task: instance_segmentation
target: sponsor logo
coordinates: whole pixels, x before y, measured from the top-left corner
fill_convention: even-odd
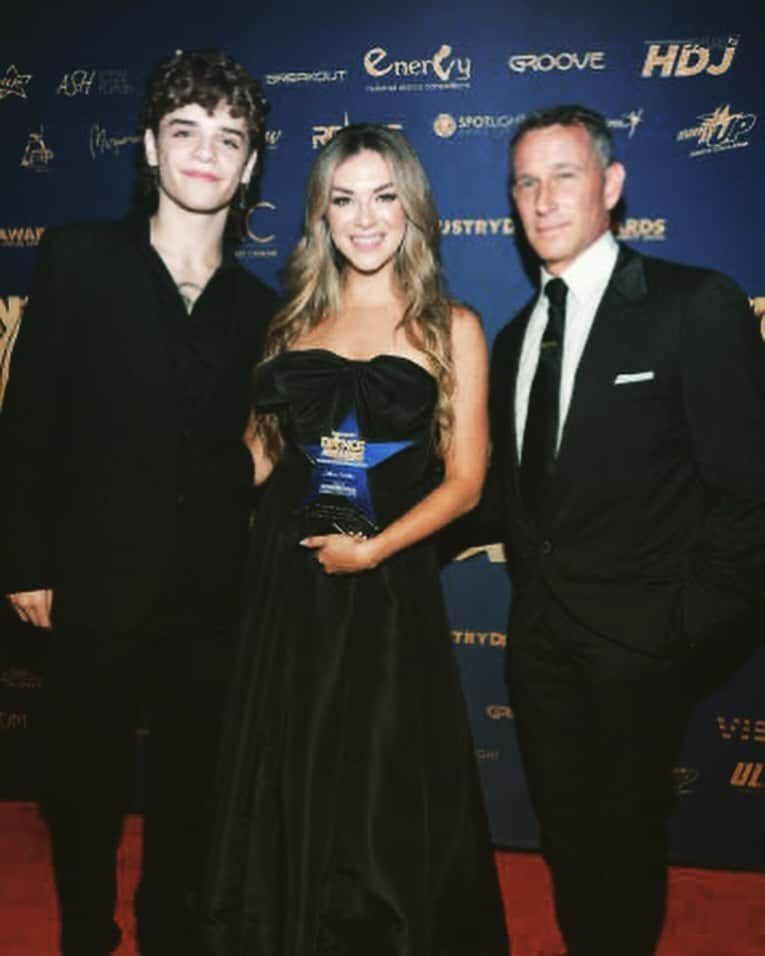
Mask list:
[[[267,201],[261,201],[248,210],[247,219],[247,235],[253,241],[260,244],[271,244],[275,239],[275,234],[262,235],[255,231],[253,217],[254,213],[259,210],[267,209],[272,211],[276,211],[276,205]]]
[[[607,126],[613,130],[627,130],[627,138],[631,139],[634,135],[643,118],[643,107],[621,114],[621,116],[607,119]]]
[[[747,147],[750,142],[744,138],[754,126],[757,120],[757,114],[731,111],[729,103],[715,108],[712,112],[699,115],[700,125],[692,128],[679,131],[676,136],[676,141],[696,140],[697,148],[691,150],[690,156],[695,157],[728,150]]]
[[[20,73],[15,65],[10,65],[7,69],[5,75],[0,77],[0,101],[11,96],[17,96],[23,99],[27,99],[27,88],[32,78],[32,74],[24,74]]]
[[[12,712],[0,711],[0,731],[9,731],[24,730],[28,728],[28,715],[24,712]]]
[[[30,132],[24,150],[20,163],[20,167],[39,172],[46,172],[49,164],[54,157],[54,152],[46,145],[44,137],[44,129],[41,123],[39,132]]]
[[[371,48],[363,56],[364,71],[377,82],[366,86],[369,92],[418,92],[426,90],[469,89],[472,72],[472,62],[469,57],[455,56],[451,44],[444,43],[430,56],[425,58],[405,59],[394,59],[384,47],[379,46]]]
[[[70,98],[81,95],[89,96],[91,91],[96,74],[95,70],[76,69],[64,74],[56,89],[56,94],[65,96]]]
[[[534,53],[512,54],[508,60],[508,67],[512,72],[523,73],[530,71],[534,73],[545,73],[553,71],[566,72],[571,70],[582,71],[601,71],[606,69],[605,51],[585,51],[587,52]]]
[[[507,643],[507,638],[506,634],[499,632],[485,632],[463,631],[452,630],[452,634],[453,644],[461,646],[474,646],[500,648],[506,647]]]
[[[717,723],[722,739],[728,741],[765,743],[765,719],[756,719],[740,717],[728,717],[717,715]]]
[[[276,236],[272,229],[272,221],[270,217],[277,207],[273,203],[264,200],[250,207],[247,211],[245,219],[246,239],[236,251],[237,258],[272,258],[277,256],[277,249],[275,248]]]
[[[675,794],[679,796],[687,796],[693,793],[700,776],[699,770],[695,768],[683,767],[674,767],[672,773],[673,786]]]
[[[267,130],[265,134],[265,145],[266,149],[273,150],[277,149],[280,142],[283,136],[283,129],[275,129],[273,130]]]
[[[514,224],[511,216],[488,218],[444,219],[439,220],[441,235],[453,237],[477,237],[510,236],[514,235]]]
[[[433,129],[438,138],[449,139],[457,136],[494,135],[504,137],[506,133],[519,125],[526,117],[525,113],[509,114],[464,114],[457,116],[447,113],[439,113],[433,121]],[[607,125],[613,130],[627,132],[627,138],[632,138],[643,119],[643,107],[607,119]]]
[[[312,147],[314,150],[319,149],[327,143],[341,129],[350,125],[349,116],[345,111],[342,124],[336,125],[314,125],[312,128]],[[399,130],[403,128],[402,124],[396,123],[386,123],[385,126],[390,129]]]
[[[0,673],[0,687],[7,689],[39,689],[42,685],[41,677],[37,674],[22,668],[12,667]]]
[[[514,715],[510,706],[506,705],[488,705],[485,709],[486,716],[490,719],[495,720],[510,719],[514,719]]]
[[[460,561],[468,560],[483,553],[490,563],[506,563],[506,558],[503,545],[498,543],[487,545],[468,548],[456,556],[453,560]]]
[[[747,792],[760,791],[765,791],[765,777],[762,772],[765,768],[765,762],[738,761],[733,771],[730,780],[730,784],[738,790]]]
[[[45,230],[45,226],[0,226],[0,248],[36,247],[39,243]]]
[[[618,236],[619,240],[642,241],[662,241],[666,238],[667,222],[665,218],[628,218],[618,225]]]
[[[479,761],[498,761],[500,758],[500,751],[481,748],[475,750],[476,759]]]
[[[126,70],[105,70],[83,69],[78,68],[64,74],[56,89],[56,93],[70,98],[81,95],[89,96],[92,90],[102,96],[129,95],[133,90]]]
[[[123,69],[109,69],[97,71],[97,90],[100,95],[105,95],[109,96],[118,95],[125,96],[133,93],[133,88],[129,81],[129,76],[127,71]]]
[[[442,113],[437,116],[433,123],[434,132],[441,138],[449,138],[455,134],[458,128],[457,120],[451,114]]]
[[[704,39],[646,41],[648,49],[641,73],[642,78],[652,78],[657,72],[661,78],[698,76],[703,73],[713,76],[723,75],[729,70],[738,47],[739,36]]]
[[[125,147],[140,143],[142,138],[138,135],[126,135],[118,136],[110,135],[105,128],[98,123],[93,123],[90,128],[88,135],[88,147],[91,158],[95,159],[106,154],[112,154],[117,157]]]
[[[456,117],[447,113],[441,113],[436,116],[433,122],[433,130],[438,137],[448,139],[458,135],[494,135],[504,137],[506,133],[524,119],[525,114],[463,114]]]
[[[313,71],[297,71],[266,74],[264,78],[265,86],[291,86],[303,84],[318,84],[344,82],[349,72],[345,69],[339,69],[329,70],[321,69]]]

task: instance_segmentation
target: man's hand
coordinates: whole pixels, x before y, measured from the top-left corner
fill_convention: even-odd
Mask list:
[[[750,298],[750,304],[756,317],[760,319],[760,330],[763,340],[765,340],[765,296],[759,296],[761,297]]]
[[[51,629],[51,610],[53,593],[51,589],[17,592],[8,595],[9,600],[20,620],[40,628]]]

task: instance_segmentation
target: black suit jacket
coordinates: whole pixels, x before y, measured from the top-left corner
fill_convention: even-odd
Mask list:
[[[41,244],[29,300],[14,351],[8,388],[0,421],[3,502],[0,574],[4,593],[50,587],[54,589],[53,617],[111,629],[129,628],[166,596],[172,581],[185,580],[187,596],[201,612],[220,616],[235,603],[251,498],[252,463],[242,438],[249,408],[249,381],[265,327],[277,304],[274,293],[235,263],[231,321],[218,368],[191,423],[179,410],[173,382],[170,331],[148,258],[147,223],[128,221],[78,224],[48,231]]]
[[[514,403],[516,377],[522,341],[533,303],[500,332],[493,349],[490,396],[493,452],[484,508],[492,514],[508,553],[513,579],[512,631],[522,630],[538,609],[542,590],[551,591],[575,617],[594,632],[647,652],[665,654],[678,644],[716,638],[749,617],[765,596],[765,366],[761,341],[746,298],[733,282],[720,274],[641,256],[624,246],[595,317],[578,370],[550,489],[549,506],[539,525],[530,518],[520,498]],[[642,379],[617,384],[618,377],[645,372]]]

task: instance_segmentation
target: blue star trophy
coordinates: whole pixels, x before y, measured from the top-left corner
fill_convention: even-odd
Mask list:
[[[341,425],[328,436],[322,436],[319,443],[301,446],[312,466],[304,503],[305,535],[318,535],[335,533],[373,535],[379,531],[369,488],[368,471],[412,444],[410,440],[397,442],[367,442],[360,434],[355,412],[351,410]]]

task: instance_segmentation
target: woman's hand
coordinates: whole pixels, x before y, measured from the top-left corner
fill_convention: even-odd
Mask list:
[[[305,538],[299,543],[303,546],[314,550],[314,557],[327,574],[351,574],[375,568],[379,562],[374,538],[368,539],[359,533],[354,535],[342,534],[317,535]]]

